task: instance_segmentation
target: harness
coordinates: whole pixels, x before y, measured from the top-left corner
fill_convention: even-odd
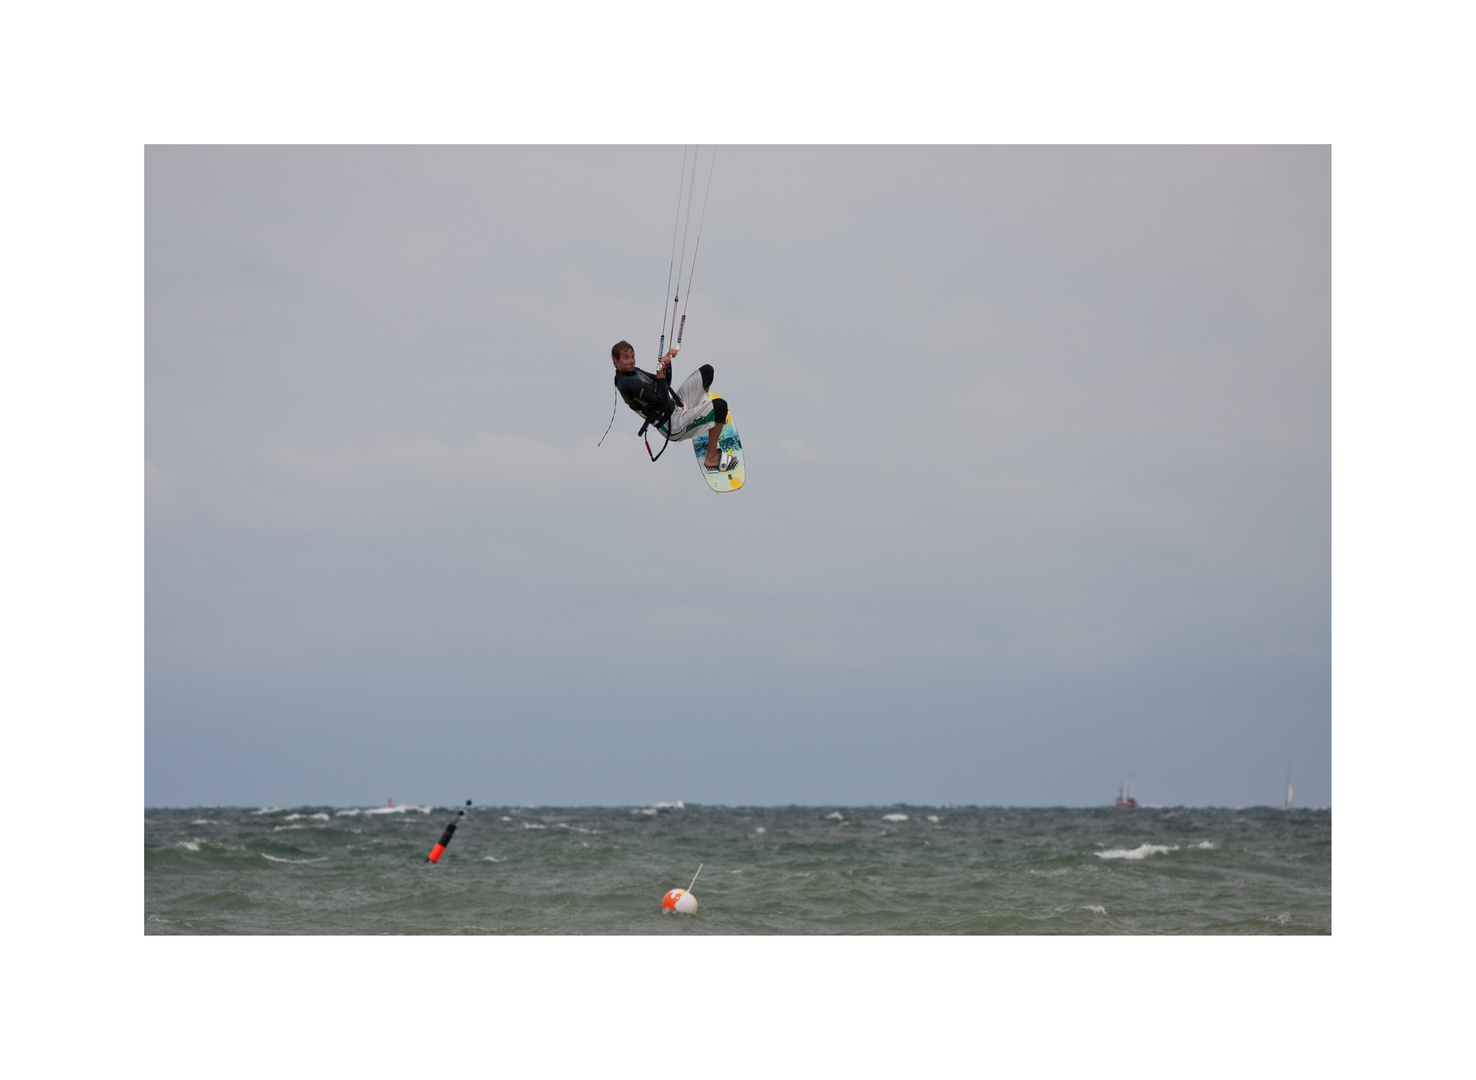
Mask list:
[[[671,441],[669,421],[681,403],[671,388],[669,381],[653,378],[650,373],[637,370],[638,382],[636,386],[629,386],[629,393],[621,384],[621,375],[616,376],[616,385],[628,406],[642,416],[643,423],[637,434],[644,439],[649,458],[653,463],[659,458]],[[667,439],[660,451],[652,452],[648,432],[653,425]]]
[[[644,422],[637,434],[643,438],[650,460],[654,463],[664,453],[670,442],[669,421],[675,410],[676,406],[675,400],[670,400],[665,412],[659,419],[653,420],[643,415]],[[665,440],[660,451],[652,453],[647,432],[654,422]],[[668,397],[672,399],[673,395],[668,385]]]
[[[662,427],[669,418],[669,415],[658,423],[657,429],[661,432],[665,440],[660,451],[652,453],[647,432],[651,424],[650,420],[645,421],[637,434],[643,437],[649,458],[654,464],[665,451],[670,441],[670,436]]]

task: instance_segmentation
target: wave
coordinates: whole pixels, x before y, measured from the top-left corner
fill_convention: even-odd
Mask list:
[[[218,855],[231,852],[243,852],[248,849],[242,845],[225,844],[196,837],[192,839],[179,840],[158,850],[153,854],[162,854],[169,851],[179,850],[210,855]]]
[[[1094,852],[1097,857],[1104,859],[1117,859],[1142,860],[1153,854],[1163,854],[1180,849],[1178,844],[1168,846],[1145,843],[1132,850],[1120,848]]]
[[[890,813],[882,816],[881,820],[892,822],[908,821],[908,815],[900,813]]]
[[[274,856],[266,853],[261,853],[263,858],[273,862],[293,864],[303,864],[327,861],[326,857],[306,859],[291,859]]]

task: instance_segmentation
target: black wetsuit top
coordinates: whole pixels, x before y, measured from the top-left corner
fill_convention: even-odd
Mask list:
[[[626,404],[652,425],[663,425],[674,410],[677,404],[671,391],[669,381],[638,368],[628,373],[615,372],[614,384]]]

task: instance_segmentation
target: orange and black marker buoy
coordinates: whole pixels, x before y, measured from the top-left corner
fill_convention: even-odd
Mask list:
[[[438,863],[439,859],[449,844],[458,825],[466,813],[466,808],[458,810],[457,817],[449,823],[438,841],[427,856],[427,862]],[[468,799],[465,804],[468,809],[472,804],[472,800]]]

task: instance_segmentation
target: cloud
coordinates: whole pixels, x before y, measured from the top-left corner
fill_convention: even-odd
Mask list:
[[[1330,158],[1326,148],[724,147],[720,152],[688,314],[677,374],[710,362],[748,449],[749,483],[733,496],[708,492],[682,444],[653,466],[610,382],[609,345],[624,337],[649,368],[669,312],[673,193],[680,148],[151,147],[146,154],[146,430],[148,677],[165,683],[231,670],[248,683],[287,670],[327,700],[329,667],[346,679],[563,682],[657,640],[656,678],[704,679],[720,655],[727,687],[958,684],[1031,669],[1052,685],[1114,674],[1150,695],[1153,670],[1215,670],[1184,699],[1267,686],[1264,665],[1283,664],[1307,685],[1325,685],[1329,644]],[[610,714],[560,713],[572,749],[590,732],[642,723],[644,704]],[[1327,695],[1282,705],[1306,733],[1326,725]],[[714,735],[693,728],[693,746],[712,753]],[[733,716],[735,738],[764,719]]]

